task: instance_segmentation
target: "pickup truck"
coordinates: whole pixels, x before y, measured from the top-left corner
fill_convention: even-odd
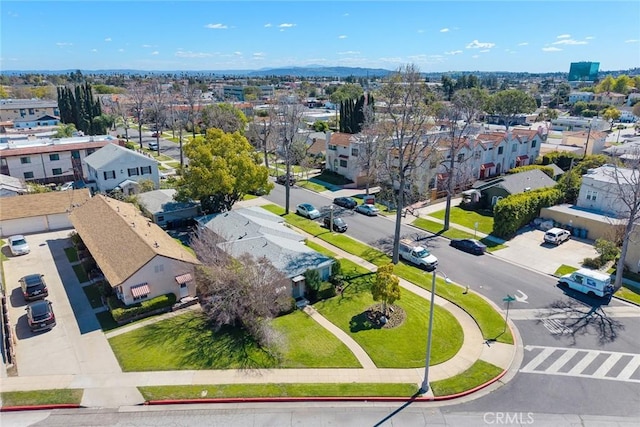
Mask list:
[[[401,240],[399,247],[399,257],[414,264],[431,270],[435,269],[438,263],[438,259],[426,249],[426,248],[408,240]]]

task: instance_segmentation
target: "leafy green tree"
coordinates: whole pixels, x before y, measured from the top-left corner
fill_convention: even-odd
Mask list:
[[[615,83],[615,80],[611,75],[607,75],[596,87],[596,92],[599,93],[612,91]]]
[[[633,79],[626,75],[619,75],[615,80],[612,88],[614,92],[622,94],[628,95],[630,88],[634,87]]]
[[[364,94],[363,88],[358,84],[348,83],[338,87],[330,96],[330,101],[335,104],[338,104],[343,101],[349,99],[357,99]]]
[[[618,120],[620,118],[621,114],[620,110],[614,107],[610,107],[605,110],[602,117],[610,122],[610,130],[614,129],[613,128],[614,121]]]
[[[201,120],[206,129],[216,128],[228,133],[239,132],[240,134],[244,134],[246,125],[248,121],[245,115],[241,110],[229,103],[222,103],[220,104],[208,105],[201,109]]]
[[[325,132],[329,130],[328,122],[320,120],[316,120],[313,124],[312,126],[315,132]]]
[[[594,247],[596,251],[605,262],[611,261],[616,259],[620,252],[618,245],[616,243],[609,241],[605,239],[600,238],[595,241]]]
[[[67,124],[60,124],[57,128],[56,133],[52,136],[55,138],[65,138],[72,137],[73,133],[77,131],[75,124],[71,123]]]
[[[318,296],[318,293],[321,287],[322,282],[318,271],[314,269],[310,269],[304,273],[305,281],[305,287],[306,285],[308,295],[311,300],[316,300]]]
[[[496,114],[502,117],[507,131],[515,121],[516,116],[533,112],[537,106],[534,98],[522,91],[513,89],[501,91],[490,97],[486,106],[487,111],[492,114]]]
[[[401,292],[399,284],[399,278],[393,274],[394,266],[393,262],[389,264],[379,267],[377,271],[375,280],[371,287],[371,291],[374,301],[382,301],[383,307],[383,314],[387,315],[387,306],[393,303],[401,298]]]
[[[271,190],[274,185],[270,182],[267,168],[261,165],[260,156],[254,150],[245,137],[237,133],[226,133],[218,129],[208,129],[205,137],[199,136],[184,147],[185,155],[190,159],[189,166],[183,170],[183,178],[180,182],[176,199],[180,201],[193,200],[200,200],[202,208],[205,213],[215,213],[230,210],[234,204],[245,195],[263,189]]]

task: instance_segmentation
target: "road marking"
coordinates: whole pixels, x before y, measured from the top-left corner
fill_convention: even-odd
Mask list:
[[[640,355],[633,353],[616,352],[569,348],[537,346],[526,345],[524,350],[531,351],[540,349],[541,351],[528,363],[520,369],[520,373],[529,373],[597,379],[611,380],[635,383],[640,384],[640,379],[631,378],[640,367]],[[624,356],[631,356],[617,376],[606,376]],[[581,360],[567,372],[558,371],[579,353],[585,353]],[[584,374],[585,370],[591,365],[598,356],[608,356],[592,374]],[[538,368],[546,361],[553,362],[546,368]]]
[[[546,369],[547,372],[556,372],[563,366],[576,354],[577,354],[578,350],[568,350],[570,351],[565,351],[553,364]]]
[[[543,326],[553,334],[556,335],[565,334],[569,334],[574,333],[572,329],[565,326],[559,320],[555,319],[543,319],[542,322]]]

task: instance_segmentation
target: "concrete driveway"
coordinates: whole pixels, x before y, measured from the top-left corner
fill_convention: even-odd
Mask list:
[[[31,250],[30,254],[18,257],[8,255],[9,259],[4,263],[9,317],[14,330],[17,369],[19,376],[27,376],[96,373],[115,373],[122,372],[99,325],[91,307],[64,252],[64,248],[72,245],[68,237],[71,230],[55,232],[36,234],[26,236]],[[52,302],[57,324],[52,330],[34,333],[28,327],[25,310],[26,304],[22,295],[18,280],[26,274],[39,273],[43,274],[49,290],[48,300]],[[6,245],[2,250],[7,255]]]
[[[579,268],[584,258],[592,258],[598,256],[598,254],[593,247],[593,242],[575,238],[572,236],[569,240],[558,246],[543,242],[544,231],[528,228],[523,230],[511,240],[506,243],[507,248],[493,252],[494,255],[510,261],[541,272],[552,274],[563,264]]]

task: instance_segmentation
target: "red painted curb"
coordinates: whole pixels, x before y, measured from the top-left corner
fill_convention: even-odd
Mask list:
[[[16,411],[39,410],[66,409],[72,409],[81,408],[82,406],[78,404],[53,404],[49,405],[45,405],[23,406],[17,406],[1,407],[0,412],[12,412]]]

